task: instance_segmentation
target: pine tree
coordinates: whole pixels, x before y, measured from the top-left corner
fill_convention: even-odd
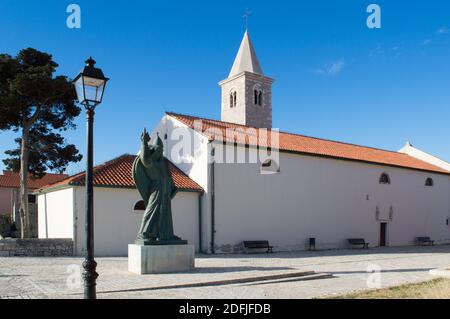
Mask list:
[[[32,48],[28,48],[20,51],[15,58],[7,54],[0,54],[0,130],[11,130],[20,134],[16,141],[18,148],[6,151],[8,158],[3,161],[7,168],[20,173],[20,210],[21,232],[22,238],[29,238],[31,234],[28,204],[28,178],[38,178],[44,176],[47,170],[59,172],[64,171],[69,163],[80,161],[82,157],[75,146],[67,143],[60,133],[75,128],[74,119],[80,114],[81,110],[76,104],[76,95],[73,85],[67,77],[62,75],[55,76],[55,72],[58,66],[53,60],[51,55]]]

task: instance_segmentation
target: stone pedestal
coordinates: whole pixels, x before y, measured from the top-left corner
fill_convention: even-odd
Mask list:
[[[188,272],[193,270],[195,266],[195,247],[192,245],[142,245],[130,244],[128,247],[128,271],[138,274],[160,274],[165,273]]]

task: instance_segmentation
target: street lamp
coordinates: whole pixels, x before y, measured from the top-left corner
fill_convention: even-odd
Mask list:
[[[105,77],[102,70],[95,67],[96,62],[91,57],[86,61],[86,65],[79,75],[73,81],[79,101],[86,108],[87,132],[87,149],[86,172],[86,205],[85,222],[86,250],[85,259],[83,263],[84,295],[84,299],[96,299],[96,280],[98,276],[96,269],[97,264],[94,259],[94,232],[93,195],[93,126],[95,110],[96,106],[102,102],[104,92],[106,84],[109,79]]]

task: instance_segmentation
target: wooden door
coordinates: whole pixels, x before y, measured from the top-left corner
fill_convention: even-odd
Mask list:
[[[380,247],[382,247],[386,246],[387,225],[387,223],[380,223]]]

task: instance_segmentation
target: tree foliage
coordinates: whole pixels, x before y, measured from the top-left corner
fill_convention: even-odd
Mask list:
[[[54,62],[51,55],[32,48],[28,48],[20,51],[15,58],[7,54],[0,54],[0,130],[12,130],[20,133],[20,137],[16,139],[17,148],[5,152],[9,157],[3,161],[7,168],[16,171],[20,171],[20,217],[22,237],[29,237],[31,233],[28,203],[28,176],[37,177],[43,176],[47,170],[58,171],[63,171],[70,162],[76,162],[81,160],[81,156],[75,145],[67,144],[60,132],[75,128],[74,120],[82,110],[75,104],[76,98],[74,87],[68,78],[62,75],[54,76],[58,65]]]
[[[80,113],[81,109],[75,104],[76,95],[72,84],[66,76],[53,76],[58,65],[52,60],[52,56],[34,49],[30,48],[20,51],[16,58],[4,54],[0,54],[0,130],[12,130],[17,132],[21,130],[28,130],[28,141],[26,142],[29,153],[28,171],[34,176],[39,177],[43,176],[47,170],[62,172],[70,162],[76,162],[81,160],[81,156],[74,145],[66,145],[65,141],[60,132],[75,128],[73,121]],[[22,143],[22,137],[16,139],[18,148],[4,152],[10,157],[3,161],[7,168],[16,171],[20,170],[20,150]]]

